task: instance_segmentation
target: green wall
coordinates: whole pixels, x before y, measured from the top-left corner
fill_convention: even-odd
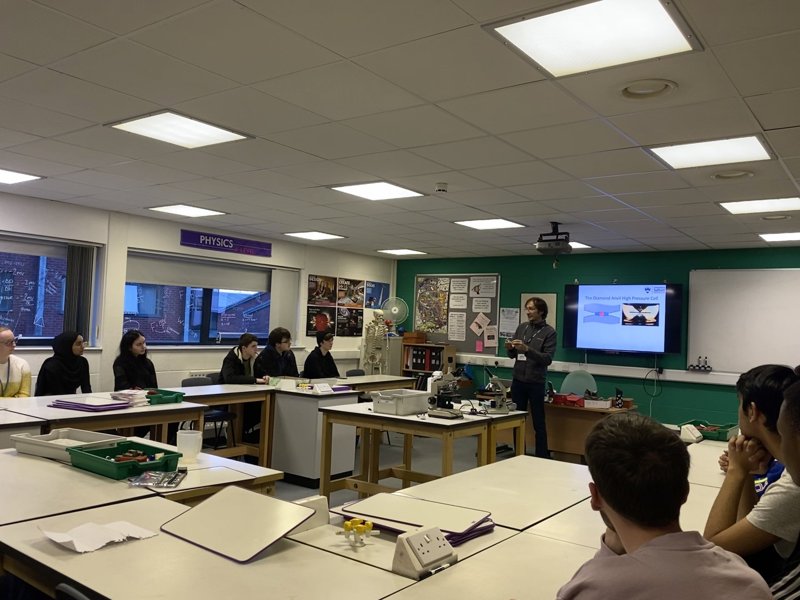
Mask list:
[[[702,269],[800,268],[800,247],[770,249],[599,254],[573,254],[559,257],[558,269],[553,269],[553,258],[545,256],[526,256],[414,260],[399,260],[397,270],[397,294],[408,302],[413,311],[415,275],[422,274],[495,273],[501,274],[500,307],[518,307],[521,293],[533,291],[558,294],[560,303],[563,297],[564,285],[578,281],[582,284],[600,284],[614,281],[623,284],[666,282],[684,284],[683,338],[681,355],[665,355],[658,358],[659,366],[669,369],[684,369],[689,362],[687,358],[688,287],[690,270]],[[671,382],[661,380],[659,394],[652,399],[652,415],[661,421],[674,423],[691,419],[703,419],[717,424],[732,423],[737,419],[736,397],[732,386]],[[654,392],[654,381],[600,376],[596,377],[601,395],[611,395],[617,386],[623,389],[626,396],[634,397],[642,412],[649,413],[650,397]],[[589,363],[649,368],[655,363],[653,355],[615,355],[589,352]],[[583,362],[584,351],[558,348],[555,357],[556,361]],[[550,314],[548,320],[560,332],[562,316]],[[755,311],[743,305],[742,320],[755,318]],[[565,374],[553,373],[551,378],[557,388]],[[473,368],[477,381],[483,383],[482,369]],[[510,376],[510,369],[500,369],[500,376]],[[798,299],[787,299],[787,303],[794,305]],[[408,329],[413,325],[409,318]]]

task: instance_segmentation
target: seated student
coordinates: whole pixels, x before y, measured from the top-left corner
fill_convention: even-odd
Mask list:
[[[786,472],[775,482],[768,486],[760,499],[756,496],[751,473],[764,471],[764,466],[773,457],[784,463],[781,448],[781,439],[777,429],[777,421],[785,389],[800,379],[789,367],[778,365],[763,365],[747,371],[737,380],[736,388],[739,399],[739,423],[741,435],[731,439],[728,446],[728,469],[707,521],[704,534],[707,539],[743,557],[771,584],[784,567],[784,562],[794,551],[800,532],[800,489]]]
[[[0,397],[29,397],[31,389],[31,370],[26,360],[12,354],[16,347],[17,339],[9,328],[0,326]]]
[[[795,484],[800,486],[800,381],[787,388],[784,392],[784,398],[780,411],[777,423],[777,429],[781,438],[781,453],[784,459],[786,469]],[[793,555],[787,563],[786,572],[777,578],[771,589],[776,600],[787,600],[800,597],[800,550],[796,547]]]
[[[254,365],[256,356],[258,352],[258,340],[256,336],[250,333],[245,333],[240,336],[237,345],[228,352],[223,361],[220,377],[220,384],[244,384],[265,383],[265,378],[255,376]]]
[[[331,378],[339,377],[339,373],[334,360],[330,352],[333,344],[334,334],[330,332],[317,332],[316,337],[318,345],[307,357],[304,366],[304,377],[312,379]]]
[[[82,393],[92,393],[88,361],[83,357],[84,347],[84,337],[77,332],[71,331],[62,333],[55,337],[52,343],[54,355],[46,359],[41,366],[36,382],[35,395],[40,396],[74,394],[79,386]]]
[[[146,337],[138,330],[129,330],[122,336],[119,348],[119,353],[113,364],[114,382],[114,391],[129,389],[149,389],[158,387],[157,377],[154,365],[147,355]]]
[[[687,449],[679,437],[648,417],[635,413],[621,413],[608,416],[596,425],[586,439],[585,456],[593,481],[589,485],[591,507],[599,513],[607,527],[598,553],[582,566],[557,595],[557,600],[607,600],[611,599],[648,600],[697,597],[702,589],[713,598],[757,600],[771,598],[767,585],[741,558],[707,541],[697,531],[683,532],[679,525],[680,510],[689,493],[688,475],[690,459]]]
[[[272,330],[269,335],[267,344],[256,359],[254,368],[256,376],[261,377],[267,376],[274,377],[288,376],[289,377],[299,377],[295,356],[291,350],[291,333],[285,328],[279,327]]]

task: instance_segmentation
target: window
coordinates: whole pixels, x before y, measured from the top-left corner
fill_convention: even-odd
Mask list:
[[[143,254],[131,254],[128,258],[128,281],[125,285],[124,317],[123,330],[140,329],[150,344],[202,344],[227,343],[237,340],[242,333],[249,332],[265,339],[269,331],[271,298],[270,289],[271,274],[269,270],[236,265],[207,263],[176,259],[165,259]]]
[[[20,345],[45,345],[64,330],[64,309],[67,272],[67,245],[34,243],[12,240],[0,239],[0,324],[13,330],[16,335],[21,336]]]

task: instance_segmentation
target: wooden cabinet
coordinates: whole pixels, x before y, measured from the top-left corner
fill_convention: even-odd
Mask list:
[[[446,344],[432,344],[428,343],[410,344],[403,343],[403,353],[402,374],[406,376],[429,373],[436,371],[448,372],[456,368],[456,348]]]

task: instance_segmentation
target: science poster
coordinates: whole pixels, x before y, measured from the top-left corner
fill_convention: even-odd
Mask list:
[[[335,308],[331,307],[322,307],[308,306],[307,310],[306,331],[307,336],[314,336],[319,332],[330,332],[335,334],[335,329],[336,319]]]
[[[345,308],[338,308],[336,316],[336,336],[362,336],[363,326],[363,309]]]
[[[308,304],[315,306],[336,306],[337,288],[336,277],[309,274],[308,279]]]
[[[345,278],[338,278],[337,305],[341,307],[360,308],[364,308],[364,281]]]
[[[382,306],[384,301],[389,298],[390,288],[389,283],[367,281],[365,291],[365,308],[378,309]]]

